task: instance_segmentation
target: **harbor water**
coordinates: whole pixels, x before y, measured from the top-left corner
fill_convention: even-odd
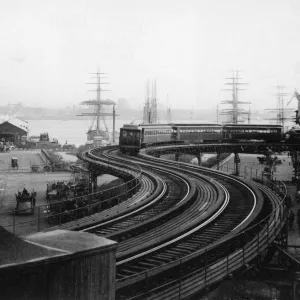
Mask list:
[[[28,120],[29,132],[28,136],[39,136],[43,132],[48,132],[51,139],[54,138],[58,139],[58,142],[63,145],[67,142],[67,144],[74,144],[77,146],[85,144],[87,140],[87,133],[91,124],[91,120],[78,118],[78,120],[67,120],[69,121],[61,120]],[[131,121],[128,120],[116,119],[115,131],[119,132],[121,127],[125,124],[129,124]],[[201,120],[175,120],[172,122],[187,123],[206,123],[209,121]],[[106,124],[111,135],[113,128],[113,124],[112,119],[107,119]],[[143,120],[135,120],[133,124],[140,124]],[[160,123],[165,123],[165,121],[161,119]],[[101,122],[102,130],[104,125]],[[116,142],[118,142],[118,138],[116,138]]]
[[[67,120],[69,121],[61,120],[28,120],[29,132],[29,136],[39,136],[43,132],[48,132],[50,138],[57,138],[59,143],[63,145],[67,142],[67,144],[74,144],[77,146],[85,144],[87,140],[87,132],[92,121],[88,120],[79,119],[77,120]],[[120,127],[129,122],[128,120],[116,120],[116,125],[115,130],[119,132]],[[108,129],[111,134],[113,127],[112,120],[107,120],[106,122]]]

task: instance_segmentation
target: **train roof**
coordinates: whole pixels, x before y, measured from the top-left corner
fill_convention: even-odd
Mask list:
[[[170,124],[166,123],[157,123],[155,124],[139,124],[139,126],[144,127],[157,127],[166,126],[170,126]]]
[[[171,129],[171,125],[169,124],[141,124],[137,125],[131,124],[124,124],[122,128],[125,129],[136,129],[136,130],[144,128],[145,129],[167,129],[165,128]]]
[[[168,125],[163,125],[157,126],[159,125],[155,126],[145,126],[141,125],[140,128],[146,129],[148,130],[152,129],[150,130],[154,130],[157,129],[155,130],[164,129],[172,129],[172,126]]]
[[[219,124],[209,123],[177,123],[175,124],[170,124],[174,127],[176,126],[185,127],[221,127],[223,126]]]
[[[124,124],[122,128],[120,129],[124,128],[129,129],[139,129],[139,125],[131,124]]]
[[[225,128],[229,127],[234,128],[265,128],[265,127],[272,128],[283,128],[283,126],[282,125],[274,124],[226,124],[222,126]]]

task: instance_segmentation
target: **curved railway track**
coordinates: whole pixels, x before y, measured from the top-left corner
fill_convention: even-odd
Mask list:
[[[112,146],[105,154],[98,151],[85,153],[85,160],[89,160],[92,164],[113,164],[116,169],[130,164],[129,159],[143,167],[143,175],[139,189],[130,199],[109,209],[89,217],[85,221],[77,220],[77,227],[89,232],[94,232],[119,242],[117,253],[117,266],[116,299],[176,299],[184,299],[200,291],[207,285],[218,281],[228,274],[244,265],[264,250],[281,228],[284,217],[284,207],[280,202],[283,195],[277,196],[264,186],[251,184],[224,173],[181,163],[176,163],[146,156],[146,160],[118,157]],[[179,191],[184,180],[193,194],[185,199]],[[145,197],[145,185],[151,186],[160,185],[160,193],[153,191]],[[98,223],[101,219],[101,224],[90,226],[91,218]],[[175,194],[169,192],[178,190]]]
[[[83,230],[84,231],[111,238],[115,237],[115,240],[117,240],[117,235],[126,228],[129,232],[131,227],[137,228],[135,227],[142,222],[143,226],[145,221],[153,217],[156,217],[164,212],[166,212],[188,196],[190,189],[188,182],[184,180],[180,177],[171,173],[167,174],[161,171],[157,170],[158,175],[157,179],[161,181],[164,187],[163,191],[165,196],[155,198],[154,200],[143,206],[131,212],[126,213],[107,222],[101,223]],[[181,190],[181,186],[184,184],[186,185]],[[131,205],[135,205],[134,201]],[[168,189],[167,193],[164,192]]]
[[[153,275],[149,276],[148,272],[156,272],[153,281],[157,285],[157,273],[161,274],[170,272],[171,268],[166,267],[174,262],[194,255],[202,249],[213,243],[225,238],[234,232],[238,232],[250,224],[258,215],[262,207],[262,201],[258,201],[261,205],[256,205],[257,190],[255,195],[247,184],[230,176],[209,170],[206,170],[206,181],[208,175],[215,174],[214,181],[218,183],[222,188],[227,199],[218,211],[213,214],[210,218],[178,236],[178,235],[171,240],[169,231],[164,238],[165,242],[153,247],[153,243],[145,247],[145,243],[140,238],[136,239],[136,243],[142,243],[145,250],[139,249],[140,253],[133,255],[129,255],[134,251],[130,250],[126,255],[118,250],[117,275],[117,298],[125,298],[130,297],[134,294],[140,294],[144,287],[141,283],[144,279],[145,274],[147,274],[147,284],[149,284]],[[189,167],[181,171],[197,182],[199,175],[195,174],[195,168]],[[145,240],[150,237],[155,237],[160,232],[165,232],[166,223],[152,232],[148,232],[147,237],[143,236]],[[119,243],[119,249],[126,249],[128,244],[132,245],[132,238],[126,241]],[[208,204],[205,200],[201,205],[200,211],[205,209]],[[177,224],[175,219],[171,219],[170,224]],[[251,205],[246,201],[252,198]],[[233,189],[232,181],[237,185]],[[199,182],[198,188],[204,185]],[[187,218],[185,222],[193,221]],[[160,280],[160,283],[165,283],[165,280]],[[192,170],[186,174],[187,169]],[[230,202],[229,197],[228,188],[230,191]],[[206,194],[203,189],[201,194]],[[178,173],[178,168],[174,168]],[[126,258],[121,260],[122,256]],[[242,185],[244,189],[240,189]],[[169,168],[172,168],[170,163]],[[254,215],[251,214],[255,211]]]

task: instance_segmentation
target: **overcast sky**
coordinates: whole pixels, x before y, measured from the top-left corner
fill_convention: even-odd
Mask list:
[[[212,108],[223,100],[230,99],[230,93],[222,91],[226,77],[231,77],[231,69],[242,69],[241,76],[248,84],[246,91],[241,92],[240,100],[252,101],[252,109],[262,109],[276,106],[275,89],[278,82],[287,87],[286,91],[291,94],[296,87],[300,90],[300,4],[299,0],[169,0],[95,0],[91,1],[59,0],[44,1],[12,0],[0,2],[0,103],[13,103],[21,101],[28,105],[59,106],[74,104],[94,97],[93,93],[87,91],[89,87],[85,82],[90,82],[88,73],[96,71],[98,66],[102,72],[107,72],[112,92],[103,93],[103,97],[115,100],[122,97],[129,99],[131,107],[142,107],[145,96],[145,87],[147,79],[157,78],[157,97],[161,103],[166,103],[167,94],[172,108]],[[287,102],[292,96],[286,96]]]

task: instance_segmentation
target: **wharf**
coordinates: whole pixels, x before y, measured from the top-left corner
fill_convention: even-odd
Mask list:
[[[8,153],[1,153],[0,156],[0,225],[12,233],[12,229],[11,225],[13,221],[14,210],[16,206],[16,199],[15,195],[18,191],[22,191],[25,186],[30,194],[33,190],[37,192],[36,206],[46,204],[46,190],[47,182],[52,181],[62,181],[64,180],[69,181],[71,176],[70,172],[48,172],[36,173],[31,171],[31,165],[46,165],[40,154],[40,150],[22,151],[15,150]],[[22,235],[28,234],[36,232],[36,222],[31,222],[19,228],[17,234]],[[38,217],[34,214],[32,215],[15,216],[18,223],[24,221],[22,222],[34,221]],[[18,157],[19,168],[18,170],[10,168],[11,157]]]

